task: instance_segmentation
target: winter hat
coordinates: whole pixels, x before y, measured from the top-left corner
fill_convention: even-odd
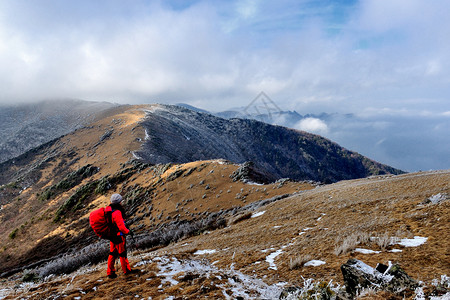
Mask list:
[[[112,195],[110,199],[112,204],[116,204],[120,203],[123,199],[121,195],[116,193]]]

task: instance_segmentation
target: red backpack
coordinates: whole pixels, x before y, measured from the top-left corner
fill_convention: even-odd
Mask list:
[[[89,219],[90,223],[93,230],[99,238],[107,239],[111,241],[117,240],[117,235],[119,231],[116,225],[112,221],[112,211],[107,211],[104,207],[91,211]]]

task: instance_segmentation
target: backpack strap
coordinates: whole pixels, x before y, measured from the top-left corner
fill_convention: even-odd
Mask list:
[[[112,228],[113,224],[112,219],[112,211],[108,211],[107,210],[103,211],[105,212],[105,217],[107,221],[108,227]]]
[[[119,231],[117,226],[114,222],[113,224],[112,216],[112,212],[113,214],[114,210],[107,210],[105,207],[104,211],[105,215],[105,219],[107,220],[108,229],[109,228],[112,235],[115,236],[116,236]]]

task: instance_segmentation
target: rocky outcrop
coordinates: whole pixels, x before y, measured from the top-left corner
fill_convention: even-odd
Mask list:
[[[266,183],[273,182],[276,178],[269,174],[265,174],[261,171],[256,169],[254,163],[249,161],[244,163],[235,171],[230,175],[230,177],[234,182],[239,181],[245,182],[249,182]]]
[[[343,275],[347,293],[352,297],[353,297],[361,290],[365,288],[373,288],[377,290],[383,290],[400,295],[412,294],[418,285],[416,281],[407,275],[405,271],[398,265],[389,263],[389,265],[378,264],[376,268],[374,268],[357,259],[350,259],[340,267]]]

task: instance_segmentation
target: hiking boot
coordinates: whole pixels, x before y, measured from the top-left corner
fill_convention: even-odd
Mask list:
[[[112,273],[108,275],[108,278],[113,279],[117,278],[117,274],[116,273]]]
[[[139,271],[137,269],[133,269],[131,270],[127,270],[125,273],[125,275],[133,274],[137,274]]]

